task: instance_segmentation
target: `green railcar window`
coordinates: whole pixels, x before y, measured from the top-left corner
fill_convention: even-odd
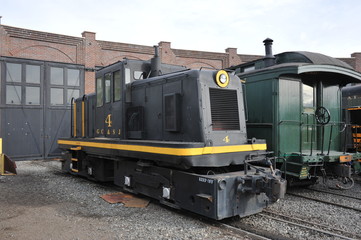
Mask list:
[[[305,112],[313,112],[314,110],[315,105],[314,96],[314,87],[304,84],[303,85],[303,107]]]
[[[102,78],[100,77],[101,78],[97,78],[96,82],[96,86],[97,102],[97,107],[103,106],[103,89]]]

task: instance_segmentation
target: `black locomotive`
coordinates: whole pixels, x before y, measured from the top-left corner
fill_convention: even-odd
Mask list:
[[[72,108],[72,133],[70,138],[58,140],[60,148],[64,149],[63,169],[75,174],[100,181],[110,181],[130,192],[143,194],[159,200],[163,204],[177,208],[185,209],[213,219],[221,219],[238,215],[245,216],[259,212],[268,205],[275,202],[284,195],[286,186],[278,171],[274,170],[267,155],[265,140],[247,139],[242,84],[239,78],[223,70],[190,70],[183,67],[161,64],[156,46],[156,55],[149,61],[125,60],[103,68],[96,73],[96,94],[86,95],[73,101]]]

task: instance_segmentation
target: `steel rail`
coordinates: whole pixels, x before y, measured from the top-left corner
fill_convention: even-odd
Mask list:
[[[293,222],[286,220],[271,216],[264,214],[261,213],[260,215],[267,217],[274,220],[283,222],[291,225],[298,226],[298,227],[307,229],[311,231],[315,231],[327,235],[334,237],[337,237],[343,239],[351,240],[355,240],[355,238],[350,238],[346,236],[344,236],[324,230],[315,228],[314,227],[310,227],[305,225]]]
[[[356,211],[361,212],[361,209],[348,206],[336,203],[323,200],[315,198],[302,195],[291,193],[286,193],[289,195],[303,198],[319,202],[327,204],[336,206]]]
[[[253,232],[236,227],[228,224],[214,221],[213,224],[217,226],[217,227],[224,228],[243,237],[248,237],[252,239],[259,240],[270,240],[274,238],[269,238],[259,234],[255,232]]]
[[[355,234],[357,233],[352,233],[345,231],[341,229],[335,228],[334,227],[323,224],[316,223],[305,220],[298,218],[293,217],[278,213],[268,210],[264,210],[261,214],[261,215],[265,215],[269,214],[275,216],[280,217],[280,220],[285,220],[281,218],[285,218],[289,220],[295,221],[314,226],[331,230],[333,230],[342,234],[344,235],[339,235],[326,230],[320,230],[327,232],[326,234],[330,234],[329,233],[338,237],[349,239],[361,239],[361,235]],[[318,231],[320,231],[319,230],[315,229]],[[314,227],[309,227],[312,228]]]
[[[351,196],[343,194],[337,193],[332,192],[323,190],[308,188],[308,190],[311,190],[317,192],[325,193],[334,195],[339,196],[345,197],[358,200],[361,200],[361,198],[359,197]]]

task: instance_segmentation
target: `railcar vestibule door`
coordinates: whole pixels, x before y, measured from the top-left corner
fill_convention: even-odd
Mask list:
[[[46,158],[61,154],[56,141],[59,137],[68,137],[70,134],[70,99],[73,97],[78,97],[83,94],[84,84],[84,70],[82,66],[77,65],[46,62],[11,58],[0,58],[1,74],[1,125],[0,136],[3,140],[3,152],[14,159]]]
[[[278,87],[279,92],[278,101],[278,145],[279,149],[278,150],[280,155],[286,154],[290,154],[296,152],[300,150],[300,139],[301,105],[300,103],[301,99],[300,95],[301,93],[300,89],[302,84],[299,79],[285,78],[281,78],[278,82],[279,86]]]

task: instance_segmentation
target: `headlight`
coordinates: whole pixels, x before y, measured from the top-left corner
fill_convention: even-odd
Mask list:
[[[227,76],[225,74],[221,74],[220,77],[220,81],[223,85],[224,84],[227,82]]]
[[[229,76],[227,72],[223,70],[221,70],[217,72],[216,77],[216,82],[218,86],[223,88],[227,86],[228,86],[229,82]]]

